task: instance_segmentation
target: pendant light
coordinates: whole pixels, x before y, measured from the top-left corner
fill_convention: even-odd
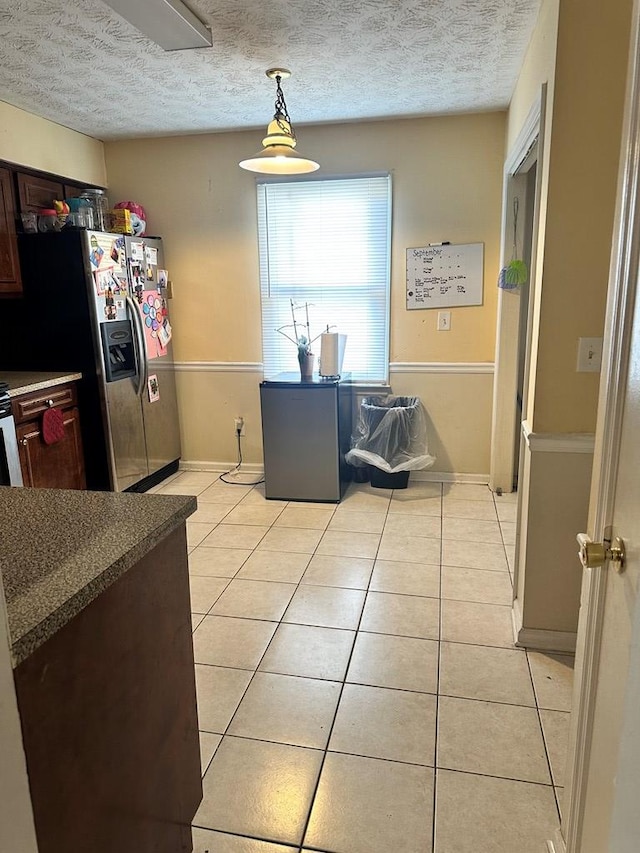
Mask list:
[[[291,175],[313,172],[319,168],[319,164],[303,156],[294,150],[297,143],[296,136],[289,116],[281,87],[281,80],[290,77],[291,71],[279,68],[273,68],[266,71],[267,77],[276,80],[275,116],[268,126],[266,136],[262,141],[263,149],[252,157],[239,163],[241,168],[258,173]]]

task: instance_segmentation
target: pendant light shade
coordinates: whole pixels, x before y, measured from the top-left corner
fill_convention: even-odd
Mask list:
[[[302,174],[312,172],[320,168],[318,163],[303,156],[294,150],[297,143],[295,133],[287,109],[280,83],[282,78],[290,77],[290,72],[285,69],[269,69],[266,73],[269,78],[276,80],[277,87],[276,91],[275,114],[267,129],[267,135],[262,139],[263,149],[252,157],[239,162],[240,167],[249,171],[266,174],[281,174],[285,175]]]

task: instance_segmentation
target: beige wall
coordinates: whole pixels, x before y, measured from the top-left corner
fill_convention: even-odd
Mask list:
[[[509,108],[507,127],[507,151],[509,156],[533,106],[541,98],[544,86],[544,99],[541,103],[541,123],[538,156],[539,201],[537,219],[537,245],[535,259],[535,278],[532,282],[534,293],[534,304],[531,318],[532,340],[536,345],[532,346],[530,356],[530,376],[534,377],[537,367],[537,342],[539,334],[541,294],[548,198],[549,168],[553,123],[553,99],[554,95],[559,7],[559,0],[542,0],[538,20],[524,60]],[[531,378],[528,384],[528,399],[524,410],[530,410],[533,405],[534,382]]]
[[[526,518],[526,524],[521,529],[518,559],[520,567],[526,566],[526,571],[519,571],[516,594],[525,632],[540,631],[576,634],[581,581],[580,565],[577,556],[576,533],[586,530],[593,453],[584,451],[590,444],[581,437],[570,437],[560,441],[544,434],[539,439],[534,433],[531,440],[535,450],[526,442],[523,448],[523,469],[525,489],[521,501],[521,518]]]
[[[546,81],[548,86],[542,156],[538,246],[532,324],[532,350],[527,417],[532,430],[542,441],[563,435],[592,433],[595,428],[599,374],[576,372],[578,337],[602,335],[616,189],[632,0],[613,0],[605,6],[597,0],[544,0],[537,28],[514,97],[508,121],[508,140],[515,140],[537,86]],[[585,526],[591,464],[589,455],[563,458],[561,453],[540,453],[529,459],[525,453],[520,506],[520,553],[518,599],[524,628],[530,631],[574,632],[579,608],[578,564],[575,555],[575,536]],[[551,67],[557,25],[555,68]]]
[[[533,410],[529,413],[534,430],[542,432],[591,432],[595,427],[599,374],[576,373],[578,337],[602,335],[611,245],[632,2],[628,0],[611,0],[604,6],[600,0],[564,0],[560,6],[557,55],[549,161],[548,190],[539,312],[539,335],[537,343],[537,367],[533,388]]]
[[[308,127],[299,130],[300,149],[318,158],[326,175],[391,171],[393,179],[391,362],[492,362],[494,349],[501,206],[501,179],[504,156],[505,113],[492,113],[451,117]],[[177,361],[217,363],[211,372],[187,378],[188,369],[179,375],[186,460],[229,461],[229,438],[233,439],[233,414],[258,419],[257,381],[253,396],[247,396],[246,377],[222,377],[220,363],[261,361],[255,177],[237,167],[240,156],[257,148],[261,132],[246,132],[112,142],[105,145],[110,195],[114,200],[133,198],[146,207],[150,231],[164,236],[167,264],[176,291],[172,307]],[[436,311],[405,311],[405,249],[442,240],[485,243],[485,285],[483,306],[453,309],[451,332],[436,333]],[[464,440],[447,455],[474,472],[488,472],[488,433],[482,423],[483,447],[468,453]],[[260,461],[260,443],[247,424],[246,450],[249,461]],[[445,421],[437,425],[444,442],[460,427]],[[205,433],[198,407],[210,410]],[[452,413],[462,410],[457,397],[448,408]],[[485,395],[488,383],[482,378],[478,394]],[[206,387],[211,402],[204,402],[201,393]],[[215,404],[217,392],[224,405]],[[460,393],[452,382],[451,394]],[[486,410],[483,396],[478,408]]]
[[[547,82],[552,98],[555,69],[559,0],[542,0],[537,22],[523,62],[509,107],[507,126],[507,151],[511,150],[532,106],[539,97],[541,85]]]
[[[0,101],[0,159],[27,167],[52,173],[89,184],[106,185],[106,172],[102,142],[7,104]]]
[[[476,475],[470,479],[488,480],[490,453],[491,413],[493,373],[450,373],[443,364],[443,372],[436,372],[416,373],[400,371],[391,373],[391,383],[394,393],[407,396],[416,395],[422,399],[426,409],[429,446],[429,453],[437,458],[431,471],[464,475]]]

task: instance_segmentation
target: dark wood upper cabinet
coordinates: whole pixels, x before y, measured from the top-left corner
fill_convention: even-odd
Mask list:
[[[23,290],[18,252],[16,230],[22,230],[20,214],[28,212],[38,213],[43,208],[49,209],[53,207],[53,201],[77,197],[86,189],[86,185],[68,182],[63,178],[55,175],[35,174],[17,170],[16,166],[3,160],[0,164],[0,298],[13,298],[22,296]]]
[[[20,207],[21,212],[30,211],[37,212],[43,208],[52,208],[54,199],[62,200],[64,196],[64,184],[60,182],[23,173],[17,173]]]
[[[11,173],[8,169],[0,167],[0,296],[15,296],[22,293],[22,288],[17,246],[15,222],[16,212]]]
[[[63,188],[64,190],[64,199],[75,198],[77,197],[84,191],[85,187],[77,185],[69,184],[65,183]]]

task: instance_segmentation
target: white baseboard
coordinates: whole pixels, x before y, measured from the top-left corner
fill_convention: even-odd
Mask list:
[[[478,474],[430,471],[412,471],[410,478],[411,480],[426,481],[488,485],[489,479],[489,474]]]
[[[519,647],[564,654],[575,654],[577,637],[576,632],[564,632],[542,629],[524,628],[519,600],[515,598],[512,608],[512,619],[515,645]]]
[[[231,470],[235,468],[237,462],[196,461],[181,460],[179,466],[179,471],[200,471],[216,473],[223,473]],[[261,464],[243,462],[241,470],[247,474],[256,475],[263,475],[264,469]]]
[[[489,474],[452,473],[448,472],[412,471],[410,479],[416,481],[429,481],[457,483],[478,484],[484,485],[488,484]],[[235,466],[236,462],[198,461],[180,460],[179,471],[210,471],[216,473],[220,473],[230,470]],[[263,465],[242,462],[242,470],[249,474],[264,474]]]
[[[531,649],[573,655],[576,649],[577,635],[575,632],[562,632],[540,629],[532,629],[522,628],[519,633],[516,640],[516,646]]]

